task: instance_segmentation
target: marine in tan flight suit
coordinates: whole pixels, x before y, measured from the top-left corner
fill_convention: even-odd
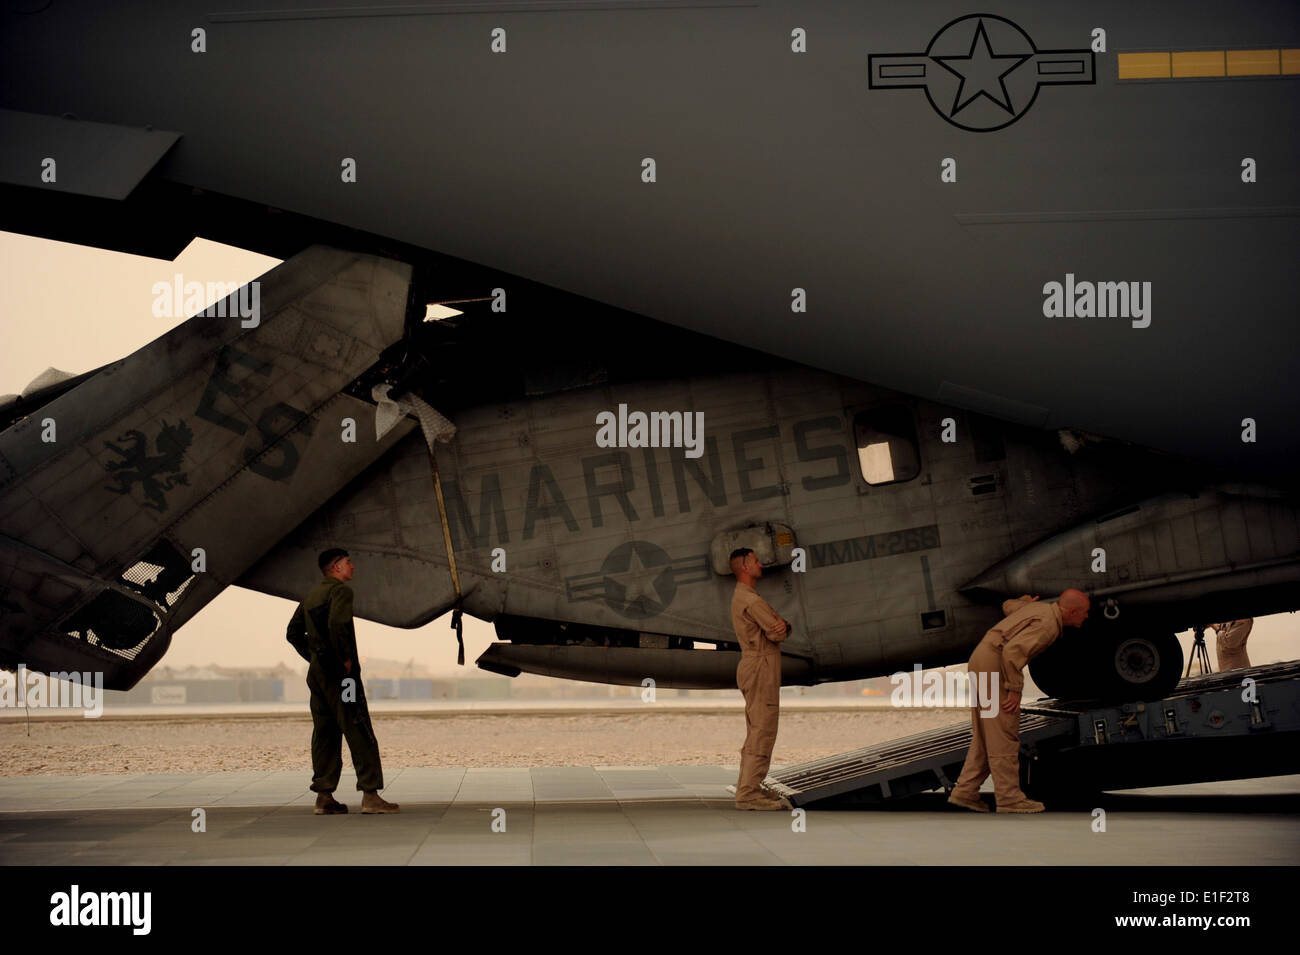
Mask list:
[[[1223,671],[1240,668],[1247,668],[1252,665],[1246,651],[1246,641],[1253,627],[1253,618],[1245,618],[1212,625],[1216,631],[1216,652],[1219,670]]]
[[[975,675],[974,685],[996,686],[1000,704],[992,717],[982,715],[982,710],[992,701],[981,701],[972,710],[972,743],[958,781],[947,801],[978,812],[989,812],[987,805],[979,798],[979,788],[990,772],[993,778],[998,812],[1021,813],[1042,812],[1044,804],[1027,798],[1019,786],[1019,741],[1020,699],[1024,681],[1023,670],[1027,663],[1050,646],[1060,635],[1064,626],[1080,627],[1089,614],[1090,599],[1079,590],[1066,589],[1055,603],[1037,603],[1038,597],[1025,596],[1003,602],[1004,619],[988,631],[969,659],[968,672]],[[990,684],[980,680],[980,674],[989,674]]]
[[[730,554],[732,571],[738,579],[731,606],[731,620],[741,648],[741,658],[737,671],[737,684],[745,699],[746,733],[735,797],[736,808],[743,810],[777,810],[785,807],[781,800],[763,792],[762,783],[768,772],[778,727],[781,674],[781,656],[779,645],[789,634],[789,626],[753,588],[753,583],[762,576],[762,567],[755,553],[747,548],[739,548]]]

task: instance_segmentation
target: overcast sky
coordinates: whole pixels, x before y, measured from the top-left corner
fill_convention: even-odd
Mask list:
[[[154,282],[170,282],[177,271],[188,281],[246,283],[278,264],[277,259],[197,239],[173,262],[101,250],[0,232],[0,319],[5,347],[0,351],[0,394],[18,392],[49,366],[75,374],[112,362],[147,344],[185,319],[153,317]],[[284,629],[295,605],[282,599],[231,586],[176,635],[163,663],[175,666],[215,663],[227,666],[271,666],[281,661],[295,665],[300,662],[285,641]],[[363,660],[368,656],[421,663],[438,675],[481,674],[472,662],[494,639],[491,625],[465,617],[466,668],[455,666],[456,644],[445,617],[417,630],[402,630],[358,620],[357,633]],[[1258,620],[1248,650],[1255,664],[1296,658],[1300,637],[1300,615],[1286,614]],[[353,586],[364,587],[366,568],[361,561]]]

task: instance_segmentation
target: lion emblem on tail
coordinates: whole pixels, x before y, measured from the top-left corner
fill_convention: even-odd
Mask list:
[[[125,447],[105,440],[106,447],[123,458],[118,462],[108,462],[106,466],[118,484],[104,488],[119,494],[128,494],[135,483],[140,483],[146,497],[145,506],[160,511],[168,509],[164,492],[176,486],[188,486],[188,476],[178,472],[185,452],[193,441],[193,433],[183,421],[171,426],[164,419],[161,431],[155,439],[156,455],[148,455],[148,439],[141,431],[133,429],[116,438]]]

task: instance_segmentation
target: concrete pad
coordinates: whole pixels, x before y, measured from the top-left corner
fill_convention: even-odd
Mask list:
[[[227,773],[0,778],[0,864],[5,865],[840,865],[1293,865],[1300,860],[1300,775],[1152,789],[1099,796],[1107,828],[1096,832],[1092,806],[1025,816],[969,813],[947,806],[942,792],[875,809],[737,812],[725,787],[734,783],[735,767],[597,767],[466,769],[436,766],[390,772],[385,797],[404,806],[396,815],[362,815],[354,777],[344,776],[336,796],[353,808],[343,816],[314,816],[308,778],[299,773]],[[193,808],[204,808],[206,832],[193,832]]]

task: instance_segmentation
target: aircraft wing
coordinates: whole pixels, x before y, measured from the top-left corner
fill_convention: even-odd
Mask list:
[[[339,228],[499,271],[498,286],[534,282],[859,380],[1033,427],[1073,427],[1294,482],[1300,475],[1300,422],[1288,397],[1298,373],[1292,275],[1299,251],[1300,6],[1263,0],[1218,4],[1034,4],[998,12],[881,2],[795,4],[716,3],[531,5],[478,4],[324,5],[313,1],[259,9],[225,3],[97,4],[63,1],[7,21],[0,35],[0,106],[44,117],[19,143],[5,142],[0,228],[170,257],[199,234],[284,257]],[[112,144],[116,174],[91,177],[81,166],[95,143]],[[44,159],[58,160],[58,181],[45,181]],[[1244,418],[1257,425],[1258,440],[1243,440]],[[121,69],[122,62],[151,64],[147,75]],[[970,72],[1000,62],[1006,76]],[[106,199],[137,182],[127,201]]]
[[[339,546],[347,549],[367,583],[354,589],[354,613],[359,617],[397,627],[421,626],[450,608],[455,598],[444,547],[441,524],[435,498],[429,452],[422,435],[412,433],[386,457],[334,497],[234,582],[241,586],[298,601],[304,593],[303,567],[313,566],[317,554],[328,547]]]
[[[381,440],[374,440],[374,405],[343,392],[404,333],[410,269],[403,264],[322,247],[306,251],[155,341],[36,408],[26,404],[0,437],[0,662],[43,670],[101,670],[108,688],[128,689],[162,656],[173,632],[294,528],[410,431],[414,422],[403,420]],[[295,568],[304,587],[316,577],[315,557]]]

